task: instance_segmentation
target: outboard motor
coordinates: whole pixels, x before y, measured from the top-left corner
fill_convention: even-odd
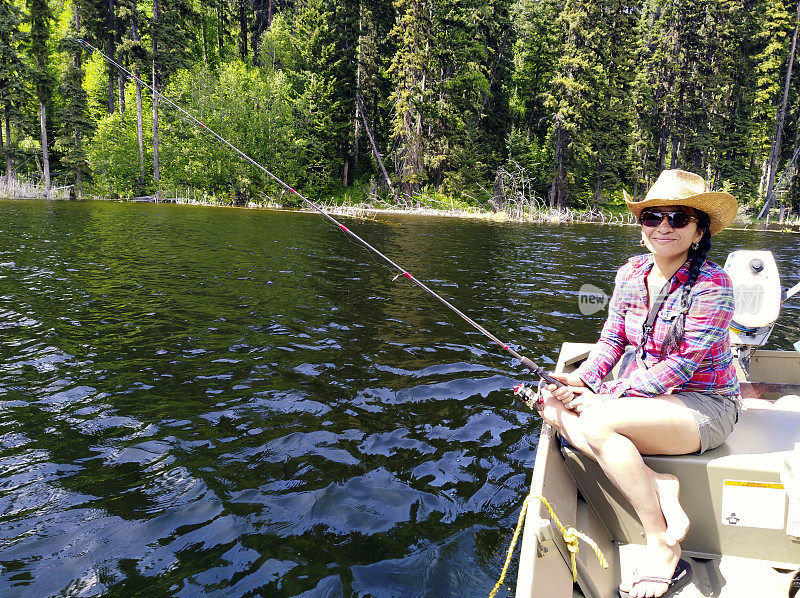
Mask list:
[[[779,316],[782,303],[800,290],[800,283],[785,292],[781,287],[779,271],[773,255],[770,251],[741,250],[730,252],[723,268],[732,280],[734,291],[735,310],[730,329],[731,346],[746,374],[749,372],[749,363],[752,352],[766,343]]]

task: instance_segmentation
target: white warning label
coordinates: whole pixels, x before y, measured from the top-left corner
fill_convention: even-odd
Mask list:
[[[725,525],[752,527],[766,529],[784,529],[786,513],[786,493],[782,484],[770,482],[733,480],[724,480],[722,494],[722,514],[721,523]]]

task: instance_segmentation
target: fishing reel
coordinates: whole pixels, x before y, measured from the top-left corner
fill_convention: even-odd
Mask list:
[[[514,395],[518,397],[520,401],[532,410],[541,411],[543,407],[544,402],[538,388],[536,389],[532,386],[528,386],[524,383],[520,383],[514,387]]]

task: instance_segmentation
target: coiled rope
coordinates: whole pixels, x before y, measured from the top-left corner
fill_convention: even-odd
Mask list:
[[[576,560],[579,550],[579,538],[587,543],[593,550],[604,569],[609,567],[607,560],[593,539],[572,527],[566,528],[557,516],[548,501],[541,494],[534,497],[540,500],[547,510],[551,519],[559,529],[570,553],[573,581],[577,583],[577,567]],[[490,593],[488,598],[494,598],[497,592],[504,581],[507,574],[518,538],[523,526],[531,495],[528,495],[524,500],[513,536],[507,553],[505,562],[499,579]]]

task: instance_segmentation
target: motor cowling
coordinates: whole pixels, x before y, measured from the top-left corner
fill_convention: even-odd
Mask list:
[[[733,282],[735,309],[730,329],[731,345],[763,346],[767,341],[780,312],[783,295],[778,268],[773,255],[770,251],[740,250],[729,253],[724,269]]]

